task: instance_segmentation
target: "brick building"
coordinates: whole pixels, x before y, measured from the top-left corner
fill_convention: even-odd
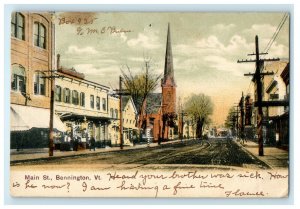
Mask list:
[[[147,99],[146,105],[147,123],[147,129],[150,129],[151,135],[154,141],[158,141],[159,138],[164,139],[174,139],[174,130],[176,114],[176,84],[174,75],[172,50],[171,43],[171,37],[170,24],[168,24],[167,40],[166,47],[165,59],[164,74],[161,83],[162,93],[154,93],[149,95]]]
[[[54,66],[54,25],[52,22],[52,13],[11,12],[11,64],[10,68],[11,76],[10,108],[11,126],[11,148],[16,148],[47,147],[48,143],[50,114],[50,80],[46,78],[50,73]],[[54,117],[54,129],[63,131],[64,127],[58,117]]]

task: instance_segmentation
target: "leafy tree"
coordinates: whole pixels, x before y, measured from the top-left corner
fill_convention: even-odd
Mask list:
[[[232,132],[233,134],[236,126],[237,120],[237,118],[235,108],[236,107],[231,107],[228,112],[228,113],[225,123],[225,127],[228,128],[232,130]]]
[[[196,137],[198,138],[202,138],[203,129],[204,125],[211,121],[210,120],[209,116],[212,115],[213,111],[213,104],[210,97],[206,95],[201,93],[202,94],[193,94],[189,97],[185,103],[185,112],[195,121],[196,125]]]

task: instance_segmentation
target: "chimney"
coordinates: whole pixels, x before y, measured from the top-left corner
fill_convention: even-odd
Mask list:
[[[57,70],[60,69],[60,54],[57,54]]]

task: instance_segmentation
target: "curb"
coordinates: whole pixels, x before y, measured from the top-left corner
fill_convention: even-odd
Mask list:
[[[133,150],[152,149],[159,146],[159,145],[156,144],[158,143],[153,143],[152,146],[143,146],[139,145],[135,146],[135,148],[124,149],[106,150],[108,151],[100,150],[95,152],[91,151],[91,152],[80,153],[80,150],[79,152],[66,155],[56,156],[55,155],[51,157],[47,156],[48,157],[41,157],[25,159],[13,160],[10,161],[10,165],[12,165],[29,162],[36,162],[46,160],[48,161],[55,160],[63,158],[70,158],[78,156],[80,157],[89,156],[94,156],[98,155],[102,153],[111,152],[117,152],[124,151],[124,152],[132,150]],[[179,141],[172,141],[174,142],[164,143],[166,144],[162,143],[160,146],[161,146],[169,144],[175,144],[182,143]]]
[[[235,140],[233,140],[235,143],[236,144],[240,147],[247,153],[251,156],[253,157],[259,161],[260,161],[266,165],[268,167],[270,168],[268,169],[274,169],[273,166],[272,166],[264,160],[262,159],[261,159],[252,153],[248,150],[241,144]]]

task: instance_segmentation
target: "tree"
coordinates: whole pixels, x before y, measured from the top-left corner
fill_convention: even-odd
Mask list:
[[[202,94],[192,94],[187,100],[184,106],[185,106],[185,112],[191,117],[192,117],[196,124],[196,137],[198,138],[202,138],[203,129],[204,125],[208,123],[210,120],[209,116],[212,115],[213,111],[213,104],[210,97],[201,93]]]
[[[150,68],[150,60],[148,60],[144,59],[144,61],[145,67],[141,69],[142,70],[138,73],[134,75],[130,69],[130,68],[127,64],[124,69],[123,67],[121,70],[122,75],[124,79],[124,84],[126,89],[131,96],[137,108],[138,112],[137,125],[140,130],[145,119],[145,117],[146,99],[150,93],[154,92],[154,91],[158,85],[162,75],[157,75],[153,73],[153,70],[149,70]]]
[[[229,109],[227,117],[225,123],[225,127],[231,129],[233,134],[235,131],[234,132],[236,125],[237,121],[237,117],[234,105],[233,107],[232,107]]]

